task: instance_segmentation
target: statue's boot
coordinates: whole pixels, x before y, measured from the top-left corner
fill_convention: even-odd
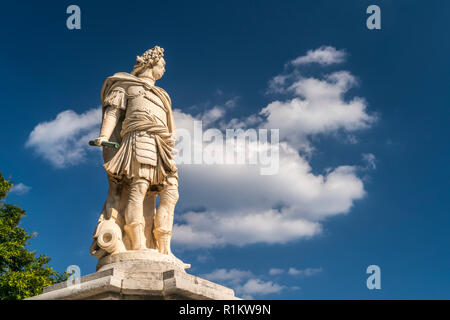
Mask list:
[[[157,248],[158,250],[161,254],[172,255],[171,248],[170,250],[171,231],[168,230],[163,228],[158,228],[153,231],[155,236]]]
[[[153,234],[154,234],[158,251],[163,254],[172,255],[170,245],[173,223],[175,206],[179,197],[178,192],[177,186],[173,185],[170,185],[160,192],[160,202],[155,216],[154,223],[154,229]]]
[[[130,249],[134,250],[138,250],[145,249],[146,247],[145,243],[146,241],[145,237],[142,223],[130,223],[132,224],[125,225],[124,229],[131,242],[132,248]]]

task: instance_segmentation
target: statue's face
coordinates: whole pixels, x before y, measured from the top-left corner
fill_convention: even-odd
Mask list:
[[[156,80],[161,79],[165,72],[165,66],[166,62],[165,62],[164,58],[160,58],[156,65],[153,66],[152,70],[154,79]]]

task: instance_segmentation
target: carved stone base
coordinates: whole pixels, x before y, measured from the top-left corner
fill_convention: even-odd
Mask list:
[[[96,266],[97,271],[102,271],[118,265],[122,271],[126,271],[141,270],[142,268],[146,271],[155,271],[162,272],[175,269],[176,270],[184,271],[186,269],[190,268],[190,264],[186,264],[173,255],[168,255],[160,254],[156,249],[143,249],[145,250],[133,251],[127,251],[106,256],[98,260],[97,267]]]
[[[173,299],[216,300],[237,300],[232,289],[186,273],[183,269],[190,267],[177,258],[159,254],[153,250],[145,250],[141,251],[131,251],[113,255],[100,259],[97,268],[97,272],[80,278],[80,282],[78,285],[65,282],[44,288],[44,293],[28,300],[122,300],[137,299],[141,300],[156,299],[162,299],[166,300]]]

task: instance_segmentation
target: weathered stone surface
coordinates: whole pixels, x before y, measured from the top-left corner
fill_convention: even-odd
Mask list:
[[[108,177],[109,189],[107,198],[96,227],[90,249],[92,256],[101,259],[116,254],[147,249],[152,249],[162,254],[173,257],[171,242],[175,207],[178,200],[178,171],[175,159],[176,126],[170,98],[166,91],[154,85],[165,73],[164,49],[156,46],[136,58],[136,63],[131,73],[119,72],[105,80],[101,93],[102,113],[102,123],[98,137],[89,144],[103,148],[104,167]],[[118,149],[107,147],[112,145]],[[157,196],[160,200],[157,206]]]
[[[43,294],[31,298],[28,300],[117,300],[166,299],[225,300],[236,300],[233,290],[223,286],[201,278],[188,274],[183,269],[168,269],[172,266],[168,263],[164,269],[161,263],[155,267],[151,261],[137,261],[127,260],[122,263],[118,262],[103,266],[101,271],[80,278],[80,282],[77,286],[66,282],[45,288]]]
[[[157,250],[151,249],[144,249],[136,251],[128,251],[105,256],[98,261],[97,267],[97,271],[102,271],[106,268],[110,270],[111,266],[120,265],[120,270],[131,269],[135,271],[165,271],[175,269],[184,271],[184,269],[190,268],[190,264],[186,264],[174,256],[159,253]]]

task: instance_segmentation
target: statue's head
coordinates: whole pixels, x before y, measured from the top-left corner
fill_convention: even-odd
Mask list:
[[[137,56],[135,65],[131,73],[136,76],[140,75],[145,76],[152,78],[156,81],[162,77],[165,71],[165,61],[163,57],[164,55],[164,49],[156,45],[154,48],[148,50],[141,56]]]

